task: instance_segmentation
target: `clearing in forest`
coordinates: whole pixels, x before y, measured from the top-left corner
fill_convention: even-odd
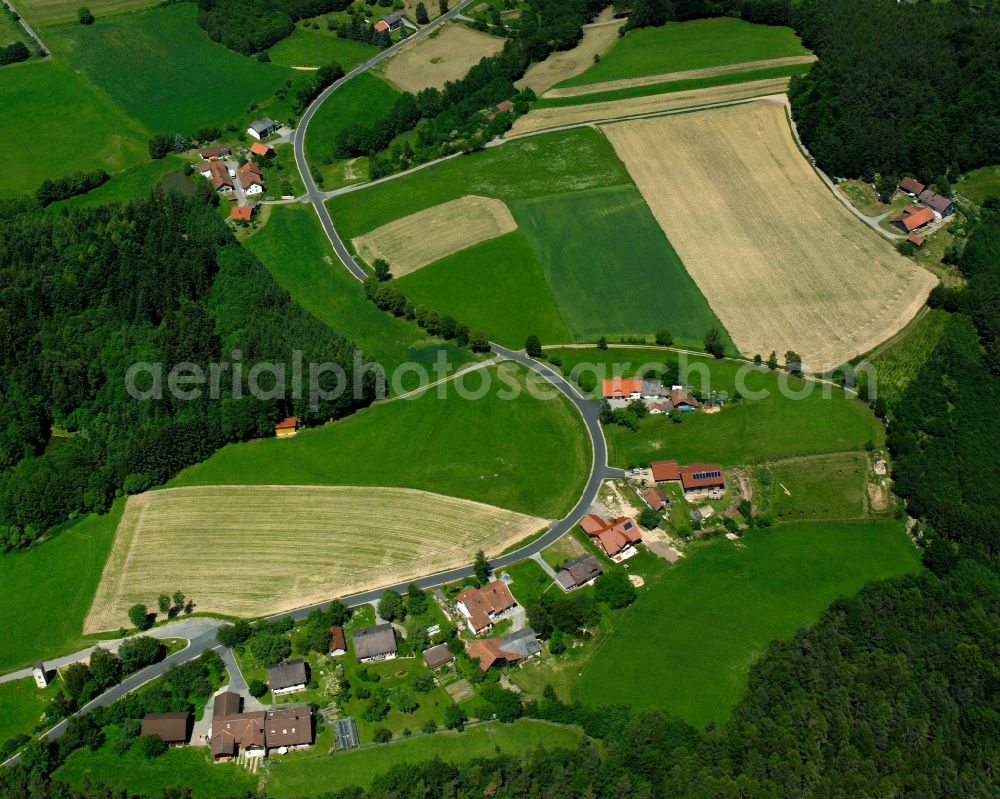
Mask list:
[[[608,7],[599,16],[595,23],[583,26],[583,37],[574,48],[564,51],[554,51],[542,61],[531,64],[522,78],[515,83],[515,87],[520,90],[530,86],[538,96],[557,83],[580,74],[593,65],[595,56],[603,56],[618,39],[618,32],[625,21],[611,19],[612,8]]]
[[[387,62],[382,75],[401,90],[415,93],[427,87],[442,88],[446,82],[460,79],[484,57],[493,55],[503,49],[504,39],[477,31],[460,24],[445,24],[438,33],[433,33],[402,49]]]
[[[856,219],[825,186],[796,147],[782,103],[766,101],[654,119],[636,120],[606,126],[605,132],[676,251],[741,352],[748,355],[795,351],[809,370],[832,369],[869,350],[904,327],[924,303],[937,278],[894,251],[888,243]]]
[[[517,224],[504,202],[500,200],[472,195],[468,195],[459,199],[431,207],[396,220],[351,240],[357,253],[370,264],[377,258],[385,259],[390,265],[394,276],[401,277],[449,255],[479,243],[517,230]]]
[[[159,593],[180,590],[194,602],[199,611],[247,617],[278,613],[327,599],[403,582],[427,574],[470,563],[477,549],[493,556],[547,526],[546,520],[475,502],[406,488],[230,485],[165,489],[130,497],[116,534],[114,545],[85,625],[85,633],[114,629],[128,623],[127,609],[137,602],[152,607]]]
[[[516,120],[511,129],[511,135],[515,135],[554,128],[700,107],[749,99],[762,96],[783,93],[788,89],[789,77],[780,77],[727,85],[677,91],[660,94],[576,105],[536,108]]]

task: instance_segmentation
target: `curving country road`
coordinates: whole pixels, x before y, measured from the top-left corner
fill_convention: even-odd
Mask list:
[[[518,363],[533,372],[569,399],[582,417],[592,448],[591,468],[586,485],[578,501],[566,516],[552,523],[546,531],[520,548],[491,560],[492,568],[502,568],[541,552],[570,530],[585,513],[596,497],[603,479],[625,476],[623,470],[608,467],[606,444],[598,417],[599,401],[584,399],[566,379],[548,365],[530,358],[522,351],[516,351],[491,343],[491,350],[500,358]],[[307,109],[292,136],[296,162],[306,189],[306,201],[312,204],[333,247],[344,266],[361,282],[368,277],[347,249],[335,228],[324,202],[325,194],[319,191],[311,176],[305,156],[305,136],[308,124],[322,103],[349,80],[386,59],[401,48],[458,15],[473,0],[464,0],[452,10],[353,70],[322,92]],[[99,707],[107,706],[144,684],[162,675],[169,667],[191,660],[208,650],[220,650],[233,681],[243,680],[227,648],[218,644],[215,633],[221,621],[190,639],[187,647],[162,661],[137,672],[81,708],[76,715],[83,715]],[[473,572],[471,565],[428,575],[413,581],[421,588],[428,589],[471,576]],[[377,601],[386,589],[405,591],[408,583],[385,586],[341,598],[342,602],[352,607]],[[266,618],[272,620],[289,616],[299,621],[314,610],[330,604],[329,600]],[[64,720],[40,736],[53,741],[65,733],[68,722]],[[1,765],[9,765],[21,759],[19,753]],[[158,628],[162,635],[170,628]]]

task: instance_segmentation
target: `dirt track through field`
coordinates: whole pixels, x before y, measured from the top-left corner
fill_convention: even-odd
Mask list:
[[[575,47],[567,51],[554,51],[543,61],[533,63],[522,78],[515,83],[515,87],[520,90],[530,86],[538,96],[557,83],[580,74],[593,65],[595,55],[604,55],[618,39],[618,31],[625,23],[624,19],[612,20],[612,7],[603,10],[594,24],[583,26],[583,37]]]
[[[827,189],[794,144],[783,105],[772,101],[761,101],[661,118],[615,123],[603,128],[685,265],[743,355],[797,352],[808,369],[818,370],[838,366],[867,351],[902,328],[923,305],[937,278],[902,256],[849,213]]]
[[[766,95],[783,93],[788,87],[789,78],[776,78],[718,87],[674,92],[649,96],[577,105],[535,109],[517,119],[511,130],[511,135],[533,132],[562,126],[609,120],[747,99]]]
[[[447,256],[471,246],[516,230],[517,224],[506,205],[501,200],[471,195],[435,206],[399,219],[352,239],[356,252],[370,264],[377,258],[384,258],[390,265],[394,277],[401,277]]]
[[[204,486],[153,491],[129,498],[85,628],[86,634],[129,626],[127,611],[134,603],[143,603],[154,611],[159,593],[180,590],[195,603],[197,610],[248,617],[276,613],[339,596],[393,584],[472,562],[477,549],[493,555],[547,527],[546,520],[467,500],[404,488],[289,486]]]
[[[484,57],[498,53],[503,47],[504,39],[477,31],[460,24],[445,24],[439,33],[426,37],[402,49],[387,62],[383,72],[385,78],[402,90],[415,93],[427,87],[442,88],[446,82],[459,79]]]
[[[550,89],[544,94],[544,98],[562,98],[677,81],[689,80],[798,64],[810,63],[816,60],[816,56],[811,55],[791,56],[699,69],[687,70],[633,78],[615,80],[579,86]]]

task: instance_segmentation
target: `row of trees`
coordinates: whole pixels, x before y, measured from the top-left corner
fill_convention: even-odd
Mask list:
[[[70,176],[55,180],[45,180],[40,186],[36,192],[35,198],[40,205],[44,207],[58,201],[86,193],[102,185],[110,179],[107,171],[99,170],[90,173],[78,172]]]
[[[296,98],[293,106],[296,114],[301,114],[315,98],[321,94],[323,90],[344,76],[344,71],[339,63],[332,62],[317,70],[313,80],[305,86],[299,89],[296,94]]]
[[[295,22],[300,19],[343,10],[351,4],[351,0],[198,0],[198,23],[208,34],[211,39],[241,54],[248,55],[264,51],[293,32]]]
[[[792,18],[792,0],[636,0],[631,9],[624,30],[647,27],[659,27],[670,21],[681,21],[718,16],[738,16],[749,22],[771,25],[790,25]]]
[[[0,203],[0,377],[0,534],[0,550],[27,545],[50,527],[81,513],[106,511],[117,494],[146,490],[208,456],[225,443],[273,434],[273,421],[293,413],[308,424],[339,417],[367,404],[374,395],[375,376],[368,370],[355,382],[355,369],[363,363],[354,345],[305,312],[247,251],[238,246],[210,203],[218,200],[206,184],[195,197],[156,193],[145,202],[42,214],[34,201]],[[331,400],[293,391],[293,368],[284,369],[261,399],[249,394],[248,374],[253,363],[293,364],[293,350],[301,351],[303,363],[339,363],[352,389]],[[169,374],[176,364],[194,364],[207,376],[212,363],[227,364],[214,399],[207,384],[198,398],[185,399],[169,390]],[[126,388],[126,373],[137,362],[160,366],[161,394],[139,401]],[[151,371],[134,380],[136,390],[152,388],[158,377]],[[319,379],[322,390],[333,387],[335,374]],[[63,431],[53,440],[53,427]]]

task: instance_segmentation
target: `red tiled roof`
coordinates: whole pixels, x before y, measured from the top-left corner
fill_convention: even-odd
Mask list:
[[[917,181],[911,177],[904,177],[898,182],[898,187],[904,191],[915,195],[919,195],[925,189],[925,185]]]
[[[375,24],[374,27],[375,30],[380,32],[390,30],[390,26],[382,20],[381,20]]]
[[[228,166],[226,165],[225,161],[217,160],[208,163],[208,168],[210,172],[210,179],[215,189],[217,190],[224,187],[233,187],[232,179],[229,174]],[[202,167],[206,166],[203,163]]]
[[[477,633],[492,624],[492,617],[516,606],[516,602],[508,587],[503,581],[494,580],[481,589],[470,587],[456,596],[456,602],[461,602],[470,614],[469,619]]]
[[[230,219],[238,221],[250,221],[252,218],[254,208],[250,205],[246,205],[244,206],[239,206],[231,208]]]
[[[582,529],[589,535],[594,535],[608,528],[608,523],[600,517],[594,514],[588,514],[581,519],[579,523]]]
[[[255,155],[267,155],[273,151],[273,148],[269,145],[259,141],[255,141],[250,148],[250,152]]]
[[[677,407],[681,405],[688,405],[692,407],[696,405],[696,400],[681,387],[673,387],[671,391],[671,401],[674,407]]]
[[[708,488],[725,485],[720,464],[691,464],[680,468],[682,486],[687,490],[699,488]]]
[[[601,546],[609,557],[616,555],[632,543],[637,543],[642,539],[638,527],[633,519],[624,516],[611,520],[605,520],[593,514],[589,514],[580,521],[581,526],[587,534],[598,539]]]
[[[665,506],[668,500],[666,494],[661,490],[657,488],[650,488],[643,492],[642,495],[644,499],[653,509],[658,510]]]
[[[297,417],[292,416],[284,419],[275,424],[275,430],[290,429],[297,429],[298,425],[298,421]]]
[[[467,652],[470,658],[479,658],[480,668],[485,672],[498,661],[514,663],[522,659],[519,654],[502,650],[497,639],[477,639],[469,645]]]
[[[675,460],[652,461],[651,466],[652,475],[655,482],[666,481],[675,481],[680,480],[680,474],[678,462]]]
[[[925,238],[915,233],[911,233],[907,238],[907,242],[908,241],[919,247],[925,243]]]
[[[627,397],[633,393],[641,393],[642,389],[642,379],[634,378],[627,379],[619,377],[615,377],[608,380],[603,380],[603,396],[606,398],[616,398]]]
[[[921,208],[914,206],[904,210],[902,215],[893,220],[893,222],[900,224],[908,233],[931,222],[935,219],[934,212],[929,208]]]
[[[509,100],[505,100],[495,105],[495,110],[498,112],[505,112],[509,111],[513,109],[513,103]]]
[[[329,652],[343,651],[346,652],[346,641],[343,628],[335,625],[330,627],[331,638],[329,648]]]

